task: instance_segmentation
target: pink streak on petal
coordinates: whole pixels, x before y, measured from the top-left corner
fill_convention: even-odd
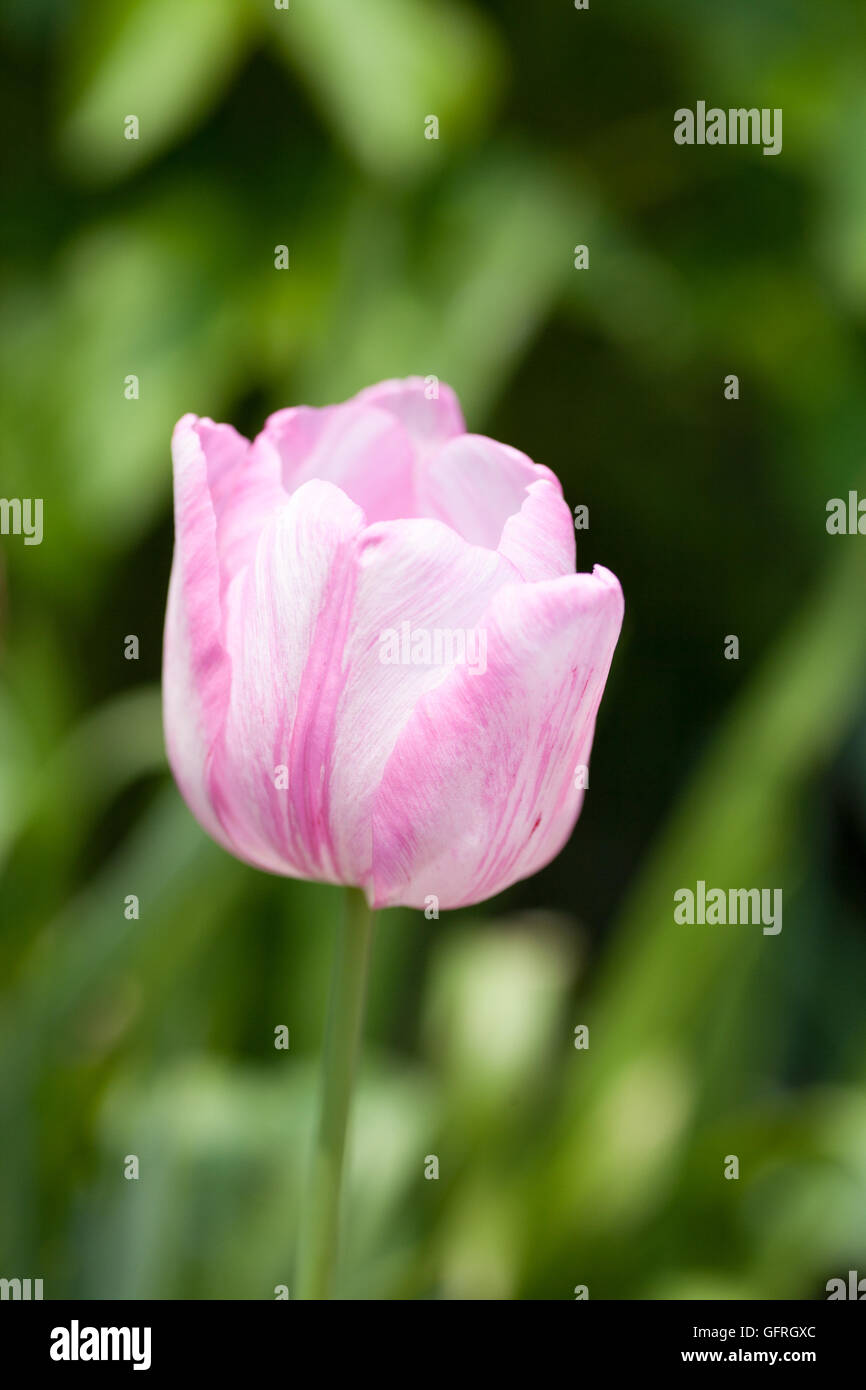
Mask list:
[[[210,487],[211,476],[217,483],[244,443],[233,431],[221,433],[219,427],[188,414],[177,423],[172,439],[175,509],[175,548],[167,606],[164,645],[163,707],[167,752],[178,786],[200,823],[222,843],[226,843],[209,801],[207,768],[211,748],[220,728],[228,699],[231,666],[221,640],[220,575],[216,538],[217,527]]]
[[[488,663],[486,673],[474,675],[458,666],[446,682],[420,700],[388,762],[374,809],[374,899],[377,906],[399,903],[420,907],[428,894],[435,894],[444,908],[481,901],[545,865],[563,846],[579,813],[583,794],[573,786],[575,765],[588,759],[595,719],[622,620],[622,594],[617,580],[598,566],[592,575],[569,576],[537,584],[504,588],[494,598],[488,618]]]
[[[329,794],[334,750],[333,720],[345,677],[343,653],[352,610],[357,540],[363,528],[363,513],[335,485],[315,479],[300,487],[269,520],[260,536],[254,561],[234,580],[228,593],[227,642],[232,660],[232,686],[224,730],[214,752],[212,783],[214,802],[221,823],[240,857],[276,872],[334,882],[342,880],[333,842]],[[277,789],[274,774],[277,766],[288,768],[288,789]]]
[[[449,677],[455,653],[442,649],[443,664],[383,663],[381,637],[387,629],[402,634],[407,623],[410,657],[412,634],[474,629],[498,590],[517,581],[512,567],[493,551],[469,545],[441,523],[419,519],[375,524],[366,530],[361,541],[358,582],[345,654],[346,679],[337,714],[331,795],[341,814],[337,821],[341,863],[355,883],[369,882],[372,860],[372,805],[388,759],[418,700]]]

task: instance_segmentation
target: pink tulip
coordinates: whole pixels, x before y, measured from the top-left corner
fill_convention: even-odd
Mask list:
[[[164,713],[169,762],[188,805],[208,834],[237,857],[273,873],[362,887],[371,906],[423,905],[430,894],[445,908],[474,903],[539,870],[558,853],[573,829],[584,795],[575,768],[587,765],[599,705],[622,620],[623,600],[618,580],[604,568],[576,574],[574,525],[556,476],[518,450],[466,431],[458,401],[445,385],[430,400],[422,378],[384,382],[337,406],[278,410],[251,444],[230,426],[186,414],[173,435],[176,541],[165,628]]]

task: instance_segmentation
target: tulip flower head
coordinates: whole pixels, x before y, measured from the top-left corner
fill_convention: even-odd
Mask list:
[[[371,906],[423,906],[433,896],[444,909],[479,902],[540,869],[562,849],[579,815],[585,781],[574,770],[587,767],[595,720],[622,621],[623,601],[618,580],[604,568],[576,574],[574,522],[555,474],[514,448],[466,431],[457,398],[441,383],[434,396],[421,378],[384,382],[337,406],[280,409],[251,443],[229,426],[186,414],[174,431],[175,550],[168,598],[164,652],[164,720],[169,761],[183,797],[206,832],[238,858],[272,873],[361,887]]]

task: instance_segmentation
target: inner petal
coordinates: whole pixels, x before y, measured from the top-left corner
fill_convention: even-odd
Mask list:
[[[368,523],[416,516],[414,452],[408,433],[396,416],[365,403],[351,401],[321,408],[303,406],[278,411],[268,419],[260,439],[271,444],[280,459],[283,486],[290,494],[312,478],[333,482],[365,512]]]
[[[416,491],[419,515],[443,521],[470,543],[496,550],[507,520],[521,510],[529,485],[542,478],[556,480],[550,470],[534,463],[521,451],[480,435],[465,434],[449,441],[427,459],[419,471]]]

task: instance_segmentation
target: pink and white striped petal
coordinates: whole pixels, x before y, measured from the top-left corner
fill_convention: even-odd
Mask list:
[[[532,585],[503,587],[495,596],[486,620],[489,632],[486,672],[474,676],[464,665],[419,701],[388,762],[374,808],[374,883],[371,899],[379,907],[399,902],[421,908],[432,894],[444,908],[479,902],[543,867],[561,848],[579,812],[583,792],[575,785],[575,766],[588,760],[596,715],[622,620],[623,604],[619,582],[607,571],[597,566],[592,575],[574,575]]]

